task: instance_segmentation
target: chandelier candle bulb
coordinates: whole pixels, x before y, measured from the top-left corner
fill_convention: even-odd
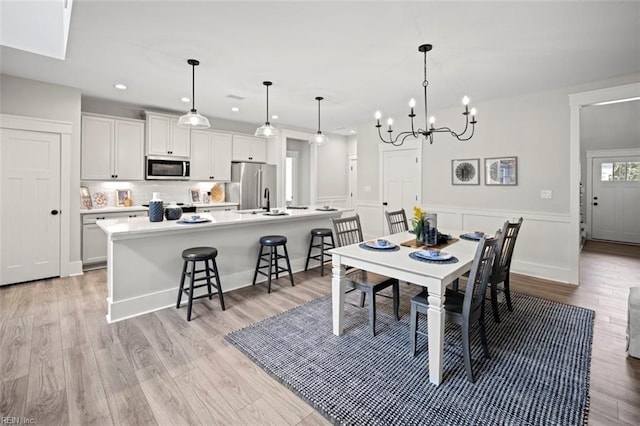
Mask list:
[[[388,129],[389,132],[392,132],[393,119],[391,118],[390,117],[387,121]]]
[[[375,120],[376,118],[377,123],[376,127],[380,127],[381,126],[380,123],[381,116],[382,116],[380,111],[376,111],[375,116]]]
[[[468,96],[464,96],[462,100],[463,105],[467,106],[469,104],[470,100]]]

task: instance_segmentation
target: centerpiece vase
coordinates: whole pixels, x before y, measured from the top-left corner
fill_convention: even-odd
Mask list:
[[[416,245],[419,247],[423,245],[424,245],[424,239],[425,235],[424,230],[424,224],[422,219],[418,219],[420,220],[415,220],[413,224],[415,228],[413,228],[416,238]]]

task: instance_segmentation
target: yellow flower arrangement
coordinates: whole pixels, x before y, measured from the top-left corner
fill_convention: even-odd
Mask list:
[[[414,227],[419,224],[417,223],[422,223],[422,220],[426,217],[427,213],[427,212],[422,210],[419,206],[414,206],[413,210],[413,214],[412,223]]]

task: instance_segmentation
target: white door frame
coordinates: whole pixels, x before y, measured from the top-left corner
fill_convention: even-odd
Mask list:
[[[22,130],[60,134],[61,138],[60,159],[60,204],[61,208],[60,213],[60,276],[65,276],[82,274],[82,265],[81,261],[75,262],[71,262],[70,256],[71,202],[70,172],[71,168],[70,162],[72,149],[71,145],[72,123],[45,119],[4,114],[0,114],[0,128],[7,129]]]
[[[279,205],[284,205],[284,185],[285,173],[283,165],[284,165],[284,158],[286,158],[286,146],[288,138],[305,141],[309,140],[313,135],[313,133],[287,129],[281,129],[281,136],[280,141],[282,150],[281,154],[282,158],[280,162],[279,172],[280,182],[279,187],[282,188],[279,203]],[[318,171],[317,167],[318,159],[318,146],[315,144],[311,144],[310,149],[310,158],[309,171],[310,175],[309,184],[309,200],[311,205],[315,205],[317,198],[317,175]]]
[[[640,156],[640,148],[630,148],[628,149],[596,150],[586,151],[587,182],[586,183],[586,197],[584,201],[586,204],[586,221],[585,228],[587,232],[587,239],[591,238],[592,234],[592,227],[593,223],[592,218],[592,207],[591,203],[593,196],[593,187],[592,183],[593,175],[593,162],[594,158],[613,157],[628,157],[633,156],[635,157]]]
[[[580,109],[585,106],[593,105],[599,103],[640,97],[640,82],[626,85],[613,87],[578,93],[569,95],[570,115],[570,171],[569,181],[570,189],[569,193],[570,223],[569,233],[570,237],[569,250],[569,282],[573,284],[579,284],[579,256],[581,244],[580,219],[580,182],[581,178],[580,163]]]
[[[286,150],[286,158],[292,157],[293,159],[292,175],[293,181],[292,185],[293,205],[300,205],[299,184],[299,151]],[[286,201],[286,169],[285,172],[285,203]]]

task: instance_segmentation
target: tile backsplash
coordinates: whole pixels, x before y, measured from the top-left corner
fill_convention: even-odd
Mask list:
[[[217,182],[169,181],[137,181],[133,182],[93,181],[82,181],[80,186],[87,186],[91,195],[95,209],[96,208],[95,195],[102,192],[106,197],[107,201],[105,207],[116,207],[117,203],[116,196],[116,190],[130,190],[133,204],[137,206],[148,203],[151,200],[153,192],[158,192],[161,199],[165,202],[170,202],[183,203],[187,204],[192,203],[191,194],[191,189],[199,189],[202,201],[202,195],[211,189]]]

